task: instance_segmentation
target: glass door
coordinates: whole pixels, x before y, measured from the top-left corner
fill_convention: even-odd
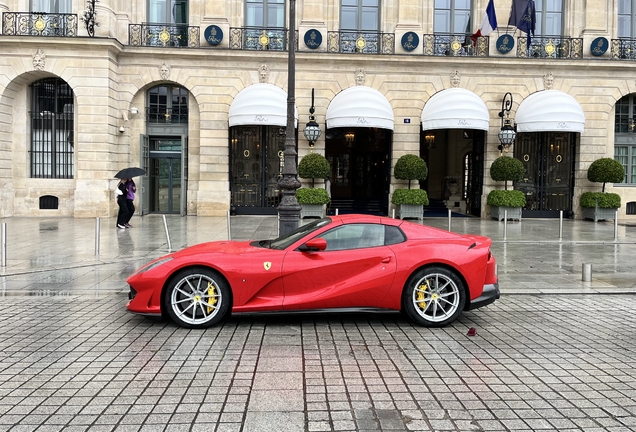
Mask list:
[[[149,164],[150,171],[149,174],[149,202],[150,212],[156,213],[179,214],[181,210],[182,180],[182,141],[181,137],[173,138],[151,138],[150,139]]]

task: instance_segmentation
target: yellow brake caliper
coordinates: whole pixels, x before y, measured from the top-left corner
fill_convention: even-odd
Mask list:
[[[416,300],[420,309],[425,310],[427,305],[425,301],[425,292],[428,287],[426,283],[418,286],[418,290],[416,296]]]
[[[207,309],[208,314],[210,314],[214,308],[213,306],[217,303],[216,292],[215,286],[210,282],[208,282],[207,290],[208,298],[208,304],[210,304]]]

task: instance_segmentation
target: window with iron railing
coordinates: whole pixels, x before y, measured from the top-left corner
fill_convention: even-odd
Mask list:
[[[47,78],[35,82],[30,86],[31,98],[30,114],[31,122],[30,139],[31,137],[30,154],[31,168],[30,177],[35,178],[73,178],[74,172],[74,98],[72,90],[65,81],[58,78]]]

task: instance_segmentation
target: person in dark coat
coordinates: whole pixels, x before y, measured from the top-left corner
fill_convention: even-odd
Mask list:
[[[136,191],[136,185],[132,178],[129,178],[125,184],[127,191],[126,198],[127,208],[128,214],[127,219],[124,225],[127,228],[132,228],[132,226],[129,222],[133,215],[135,211],[135,207],[133,203]]]
[[[117,219],[117,228],[123,230],[127,229],[125,225],[129,219],[128,212],[128,206],[127,199],[128,191],[126,187],[126,183],[128,179],[124,178],[119,181],[116,189],[117,201],[119,208]]]

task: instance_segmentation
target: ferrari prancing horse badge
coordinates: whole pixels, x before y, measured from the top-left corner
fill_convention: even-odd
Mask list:
[[[271,262],[264,262],[263,264],[264,268],[266,271],[270,269],[271,267]]]

